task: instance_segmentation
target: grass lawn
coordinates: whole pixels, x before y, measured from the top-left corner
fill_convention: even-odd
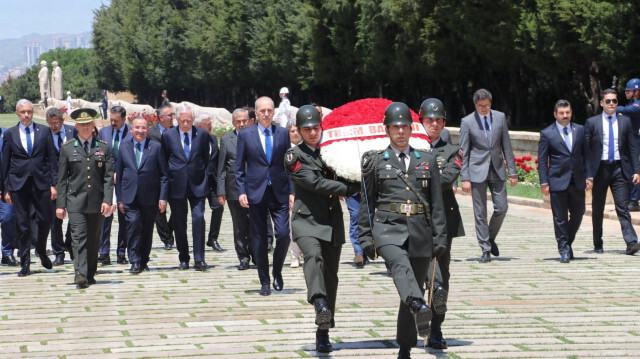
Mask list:
[[[540,187],[529,185],[519,183],[514,187],[509,186],[507,182],[507,190],[508,196],[514,196],[535,199],[544,199],[540,191]]]
[[[19,121],[17,115],[14,113],[7,114],[5,112],[4,114],[0,114],[0,127],[2,127],[6,128],[15,126]],[[46,121],[38,119],[39,118],[34,118],[34,122],[46,125]]]

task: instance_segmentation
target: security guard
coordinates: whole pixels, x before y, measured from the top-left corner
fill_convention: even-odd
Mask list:
[[[339,196],[350,196],[359,191],[360,187],[358,184],[339,182],[320,156],[319,145],[322,133],[322,127],[318,110],[314,106],[306,105],[300,108],[296,115],[296,124],[304,142],[288,150],[285,156],[285,168],[294,185],[295,200],[292,210],[291,221],[292,237],[304,254],[304,274],[307,287],[307,301],[315,306],[317,330],[316,335],[316,351],[327,353],[332,351],[332,346],[329,340],[328,329],[334,327],[335,306],[338,281],[338,271],[342,245],[345,243],[345,231],[342,211]]]
[[[441,325],[445,317],[447,297],[448,297],[450,272],[449,267],[451,256],[452,238],[465,235],[458,204],[453,189],[461,170],[462,158],[459,147],[446,142],[440,137],[446,123],[446,112],[443,104],[439,99],[429,98],[420,105],[419,117],[424,127],[431,140],[432,152],[436,157],[436,161],[439,169],[447,227],[447,249],[443,255],[436,260],[437,266],[430,265],[428,270],[427,283],[430,288],[430,278],[432,278],[434,269],[441,272],[442,282],[434,281],[433,286],[432,309],[434,313],[431,325],[431,334],[428,340],[428,346],[437,349],[447,349],[447,344],[442,335]]]
[[[362,157],[363,193],[360,209],[359,224],[359,241],[366,255],[373,260],[376,256],[376,252],[382,256],[389,267],[401,300],[398,316],[396,340],[400,346],[398,358],[409,358],[411,348],[417,344],[416,333],[426,339],[430,333],[429,323],[433,314],[425,302],[423,286],[427,276],[427,268],[431,258],[445,254],[447,247],[445,214],[441,190],[440,177],[435,157],[429,151],[415,149],[409,146],[412,122],[410,110],[405,103],[393,102],[385,109],[384,119],[385,131],[391,141],[387,149],[366,152]]]
[[[632,78],[627,83],[625,90],[625,96],[629,101],[626,106],[618,106],[615,112],[626,115],[630,118],[633,129],[633,134],[638,148],[640,148],[640,79],[636,78]],[[640,198],[640,184],[635,185],[631,182],[630,187],[630,199],[628,207],[628,211],[640,211],[640,206],[639,202]]]
[[[76,121],[77,136],[65,143],[60,152],[58,179],[58,192],[56,216],[63,220],[68,212],[71,232],[74,262],[75,276],[74,281],[81,289],[96,283],[94,278],[97,268],[98,249],[100,234],[104,217],[112,213],[115,208],[112,204],[113,190],[113,171],[110,151],[107,143],[97,139],[92,135],[95,128],[93,120],[97,113],[94,109],[80,108],[71,113],[71,118]]]

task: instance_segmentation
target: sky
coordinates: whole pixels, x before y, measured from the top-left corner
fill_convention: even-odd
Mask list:
[[[0,40],[18,38],[31,33],[47,34],[64,33],[74,34],[91,31],[93,20],[93,10],[99,8],[102,4],[109,5],[111,0],[57,0],[53,1],[43,0],[0,0]]]

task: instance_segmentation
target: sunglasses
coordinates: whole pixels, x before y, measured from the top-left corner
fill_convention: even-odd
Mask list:
[[[605,102],[607,104],[614,103],[612,104],[617,104],[618,102],[618,100],[616,99],[606,99]]]

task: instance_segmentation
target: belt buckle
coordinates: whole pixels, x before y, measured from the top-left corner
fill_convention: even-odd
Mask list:
[[[410,204],[400,204],[400,213],[405,213],[407,216],[408,218],[411,214],[411,211],[412,207]]]

